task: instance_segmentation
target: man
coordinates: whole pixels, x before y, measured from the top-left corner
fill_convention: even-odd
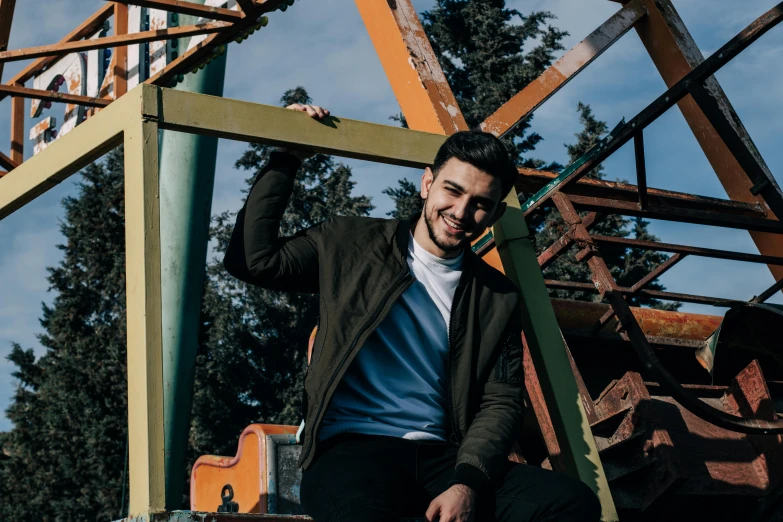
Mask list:
[[[503,145],[493,136],[479,132],[462,132],[448,138],[421,179],[422,214],[409,221],[338,216],[290,237],[278,237],[280,221],[290,197],[302,154],[276,150],[258,176],[239,215],[223,264],[231,274],[246,282],[279,291],[320,293],[319,326],[305,383],[305,428],[300,465],[304,468],[300,494],[305,510],[317,521],[397,522],[401,516],[425,517],[429,522],[505,521],[594,521],[600,517],[600,506],[593,492],[578,480],[532,466],[510,463],[507,458],[522,425],[523,375],[518,291],[510,281],[473,254],[469,244],[505,212],[504,198],[518,174]],[[294,104],[288,108],[305,112],[318,121],[330,113],[317,106]]]

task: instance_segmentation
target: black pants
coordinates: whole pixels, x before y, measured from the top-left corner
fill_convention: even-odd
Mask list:
[[[447,489],[455,465],[457,449],[454,445],[442,442],[414,441],[389,437],[347,434],[337,436],[321,443],[316,459],[304,473],[301,485],[301,500],[306,512],[317,522],[347,521],[356,522],[398,522],[401,517],[423,517],[431,500]],[[591,522],[600,520],[600,505],[594,493],[582,482],[562,474],[531,466],[509,463],[499,481],[478,497],[474,522],[580,521]]]

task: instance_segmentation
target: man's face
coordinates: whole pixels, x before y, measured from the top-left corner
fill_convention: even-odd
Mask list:
[[[503,197],[500,180],[466,162],[451,157],[443,166],[435,178],[430,168],[426,169],[422,177],[421,195],[425,200],[423,215],[430,238],[436,246],[445,252],[453,252],[461,249],[481,235],[483,231],[500,217],[505,209],[505,204],[499,202]]]

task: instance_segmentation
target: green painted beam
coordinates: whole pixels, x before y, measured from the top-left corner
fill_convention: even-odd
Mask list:
[[[565,466],[565,471],[586,483],[598,496],[602,506],[602,521],[618,521],[616,510],[569,360],[564,342],[537,259],[528,228],[516,192],[513,188],[505,200],[508,207],[504,215],[492,228],[498,251],[505,273],[519,288],[522,298],[522,325],[561,451],[558,459]]]
[[[430,165],[437,150],[445,140],[446,136],[331,116],[320,121],[314,120],[303,113],[267,105],[184,92],[151,86],[146,87],[158,89],[163,109],[160,124],[161,128],[201,134],[242,141],[287,147],[293,149],[311,150],[322,153],[383,163],[422,168]]]

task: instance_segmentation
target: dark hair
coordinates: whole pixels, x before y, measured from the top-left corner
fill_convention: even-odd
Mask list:
[[[468,163],[482,171],[487,173],[494,177],[499,177],[501,182],[502,194],[501,198],[505,197],[514,184],[518,176],[518,172],[506,148],[498,138],[491,134],[479,131],[462,131],[451,135],[443,144],[438,151],[432,166],[433,174],[436,176],[447,161],[453,158]]]

